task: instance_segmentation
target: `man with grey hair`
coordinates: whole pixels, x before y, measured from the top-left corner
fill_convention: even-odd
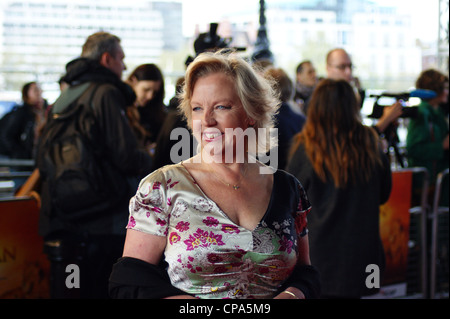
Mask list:
[[[82,57],[97,61],[102,65],[112,71],[121,79],[123,70],[127,70],[123,61],[125,57],[123,50],[120,44],[120,38],[107,32],[97,32],[88,37],[82,48]]]
[[[128,215],[129,200],[136,190],[138,181],[151,172],[152,161],[148,151],[139,148],[135,135],[130,127],[124,109],[135,101],[135,95],[132,89],[121,80],[122,72],[126,68],[123,60],[125,56],[118,37],[106,32],[98,32],[89,36],[83,46],[81,56],[66,65],[65,81],[70,85],[55,102],[48,119],[57,118],[75,108],[81,108],[76,116],[89,115],[76,120],[80,122],[79,133],[90,147],[83,148],[95,160],[91,163],[94,168],[78,166],[74,169],[68,169],[70,178],[56,184],[54,171],[65,170],[67,165],[59,168],[57,163],[49,169],[49,158],[54,155],[48,145],[44,147],[45,141],[41,140],[36,162],[41,174],[42,185],[41,192],[41,209],[39,231],[45,241],[44,248],[48,254],[51,264],[51,298],[107,298],[108,279],[113,264],[121,257]],[[67,273],[67,266],[73,267],[79,272]],[[73,275],[72,281],[67,281],[69,275]]]

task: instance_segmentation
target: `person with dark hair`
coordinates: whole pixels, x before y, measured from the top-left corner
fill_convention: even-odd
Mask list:
[[[310,100],[308,114],[302,132],[296,135],[291,152],[291,156],[286,170],[301,180],[311,202],[312,208],[308,221],[312,265],[316,266],[321,274],[322,298],[358,298],[362,296],[376,293],[378,289],[366,287],[366,267],[371,264],[378,266],[382,275],[384,267],[384,252],[380,235],[379,206],[388,200],[392,185],[390,165],[387,157],[383,152],[378,135],[373,128],[363,125],[358,104],[353,89],[346,80],[323,79],[317,86]]]
[[[4,115],[5,119],[2,121],[0,131],[0,154],[7,158],[20,159],[35,159],[35,149],[41,128],[45,123],[45,111],[47,107],[47,101],[42,96],[42,91],[38,83],[33,81],[25,84],[22,88],[22,98],[23,104],[14,107],[9,114]]]
[[[160,131],[167,114],[166,106],[164,104],[164,98],[165,94],[163,74],[156,64],[142,64],[135,68],[131,74],[127,78],[126,83],[132,87],[136,95],[136,99],[134,103],[127,107],[127,113],[130,123],[140,142],[144,147],[150,150],[154,148],[154,144]]]
[[[136,95],[136,100],[133,104],[134,108],[135,109],[128,107],[127,112],[130,117],[139,119],[139,124],[144,128],[147,134],[146,139],[146,144],[155,142],[165,119],[167,115],[166,107],[164,103],[165,91],[165,86],[163,74],[156,64],[144,64],[137,67],[128,77],[126,81],[133,89]]]
[[[299,63],[296,70],[296,81],[294,100],[299,106],[303,114],[306,115],[307,111],[307,106],[309,102],[311,96],[314,89],[317,84],[318,80],[315,68],[311,61],[307,60]]]
[[[172,157],[172,149],[176,144],[181,143],[184,137],[181,135],[175,136],[177,139],[170,135],[174,132],[181,129],[186,132],[189,132],[190,128],[187,124],[186,120],[178,110],[179,102],[179,95],[182,91],[184,83],[184,76],[178,78],[176,84],[176,92],[174,97],[169,102],[167,116],[162,126],[157,138],[153,156],[153,171],[166,165],[173,164],[181,160],[186,160],[193,156],[196,152],[196,145],[194,137],[190,133],[188,140],[184,142],[190,146],[185,149],[189,149],[189,152],[185,152],[180,148],[177,152],[176,159]]]
[[[409,166],[417,166],[426,167],[429,174],[430,188],[432,193],[436,177],[438,173],[449,167],[449,157],[448,153],[449,147],[449,127],[448,122],[440,106],[443,103],[448,103],[449,87],[449,81],[448,77],[439,71],[433,69],[429,69],[422,72],[416,80],[416,89],[430,90],[434,93],[435,97],[422,100],[418,107],[418,115],[410,119],[407,132],[406,146],[408,162]]]
[[[294,89],[293,83],[287,74],[283,69],[271,67],[267,69],[264,74],[265,77],[273,81],[276,92],[279,94],[280,103],[280,107],[275,117],[275,126],[278,130],[278,168],[284,169],[287,163],[288,153],[291,146],[292,138],[301,131],[305,122],[305,116],[301,114],[295,113],[292,109]]]
[[[67,64],[64,79],[69,85],[61,94],[50,111],[48,122],[64,117],[74,109],[79,111],[75,114],[80,125],[74,127],[78,135],[68,135],[72,139],[76,139],[77,145],[68,144],[60,161],[50,161],[54,155],[43,139],[39,149],[37,165],[41,174],[41,206],[39,226],[39,233],[45,239],[44,248],[51,262],[51,298],[107,298],[108,278],[113,264],[121,254],[124,240],[129,200],[138,186],[132,182],[138,180],[150,172],[152,161],[147,151],[139,148],[138,143],[125,114],[125,107],[134,103],[136,96],[130,86],[121,80],[123,70],[125,70],[124,53],[118,37],[106,32],[97,32],[87,38],[80,57]],[[70,289],[66,285],[66,267],[71,263],[79,267],[80,279],[79,289]],[[89,162],[84,166],[76,161],[78,157]],[[51,129],[44,128],[44,132],[51,136]],[[68,167],[65,162],[73,160],[73,166]],[[66,198],[71,200],[71,205],[67,204]],[[68,180],[60,181],[66,175]]]

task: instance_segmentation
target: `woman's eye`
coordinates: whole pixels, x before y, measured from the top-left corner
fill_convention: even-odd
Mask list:
[[[194,107],[193,106],[192,111],[198,111],[202,108],[198,107]]]
[[[219,105],[215,107],[218,109],[231,109],[231,106]]]

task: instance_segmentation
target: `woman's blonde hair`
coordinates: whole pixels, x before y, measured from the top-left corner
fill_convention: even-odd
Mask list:
[[[234,52],[229,50],[223,50],[216,52],[206,52],[198,55],[186,70],[185,81],[183,89],[178,95],[180,102],[179,109],[186,119],[189,126],[192,130],[191,101],[195,85],[198,79],[214,73],[223,73],[230,77],[235,85],[236,92],[240,100],[247,115],[255,121],[254,127],[257,141],[257,149],[254,149],[249,146],[249,152],[254,153],[265,153],[277,144],[277,136],[273,137],[269,135],[269,130],[266,130],[266,136],[262,139],[258,134],[259,128],[269,129],[274,127],[274,116],[279,108],[280,102],[275,91],[270,81],[265,79],[252,68],[252,66]]]

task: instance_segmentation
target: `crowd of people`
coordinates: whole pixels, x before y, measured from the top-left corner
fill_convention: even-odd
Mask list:
[[[384,254],[379,231],[379,206],[388,200],[392,188],[391,166],[381,138],[384,131],[401,116],[403,107],[400,101],[384,108],[381,118],[372,126],[364,125],[360,113],[365,91],[353,73],[353,63],[349,54],[341,48],[332,50],[325,56],[327,77],[319,79],[312,61],[301,61],[296,70],[296,78],[292,81],[286,71],[270,64],[257,68],[229,49],[205,48],[188,64],[185,75],[177,81],[176,95],[165,105],[164,75],[156,64],[141,64],[122,81],[125,54],[119,37],[106,32],[97,32],[87,38],[80,56],[67,64],[61,95],[53,105],[47,105],[37,82],[27,83],[23,89],[23,106],[18,107],[0,131],[0,152],[2,157],[35,159],[39,170],[49,155],[40,136],[50,118],[55,118],[77,105],[89,109],[89,117],[79,126],[89,133],[87,138],[94,147],[90,149],[100,163],[104,184],[84,186],[86,205],[81,204],[71,211],[55,199],[62,194],[49,170],[42,169],[38,189],[42,199],[39,233],[43,236],[52,271],[51,293],[53,298],[265,298],[288,299],[321,298],[360,298],[378,291],[365,286],[366,266],[372,263],[384,268]],[[407,146],[409,166],[426,166],[432,184],[438,172],[448,167],[449,130],[448,117],[441,108],[442,103],[448,103],[448,77],[436,70],[426,70],[418,76],[416,87],[435,92],[434,97],[420,103],[418,117],[409,119]],[[170,133],[176,128],[184,128],[190,131],[189,152],[174,162],[170,156],[174,142]],[[79,263],[83,277],[77,294],[65,287],[65,264]],[[277,165],[273,167],[261,160],[271,152],[278,155]],[[269,132],[274,129],[278,132],[275,141]]]

